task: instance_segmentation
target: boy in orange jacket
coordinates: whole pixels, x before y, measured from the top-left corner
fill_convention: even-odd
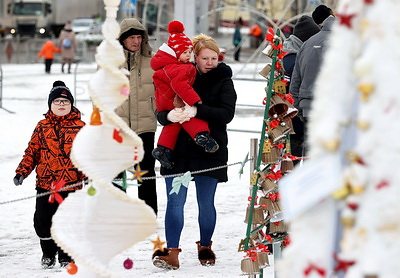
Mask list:
[[[21,161],[16,170],[16,174],[13,180],[16,186],[21,185],[25,179],[35,170],[36,172],[36,189],[38,197],[36,199],[36,207],[34,215],[34,226],[36,233],[40,239],[40,244],[43,254],[41,260],[42,267],[45,269],[51,268],[55,265],[57,253],[60,267],[65,267],[72,261],[71,257],[58,247],[52,238],[50,230],[52,223],[52,218],[58,209],[60,198],[65,199],[69,193],[82,188],[83,180],[87,178],[73,164],[70,158],[70,154],[73,141],[79,131],[85,124],[81,119],[81,113],[74,105],[74,99],[68,87],[61,81],[55,81],[49,95],[48,102],[49,109],[45,115],[45,119],[40,120],[36,126]],[[50,192],[57,190],[57,185],[61,186],[62,191],[55,193]]]
[[[45,62],[45,72],[49,74],[50,74],[51,68],[51,66],[53,62],[54,57],[54,53],[58,52],[59,54],[61,51],[61,50],[55,46],[55,44],[50,40],[49,40],[45,42],[40,51],[38,54],[39,59],[40,58],[44,56]]]

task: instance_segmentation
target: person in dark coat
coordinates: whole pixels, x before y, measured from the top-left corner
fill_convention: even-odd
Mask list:
[[[183,33],[184,29],[184,25],[179,21],[171,21],[168,26],[168,31],[171,33],[167,44],[164,43],[153,57],[150,64],[154,71],[153,78],[155,89],[155,96],[157,111],[177,109],[185,110],[185,105],[192,106],[197,102],[201,102],[201,99],[191,86],[195,80],[196,72],[196,68],[190,61],[193,45],[190,39]],[[179,133],[182,128],[188,132],[198,145],[202,146],[206,152],[215,152],[219,147],[215,140],[209,134],[209,130],[207,122],[196,118],[192,118],[182,123],[175,123],[164,126],[161,132],[157,143],[157,147],[153,150],[152,154],[160,163],[164,167],[169,168],[173,168],[172,153]]]
[[[307,135],[307,124],[311,109],[311,105],[314,93],[314,85],[319,73],[325,51],[326,51],[329,37],[336,18],[330,14],[323,22],[321,31],[316,34],[303,43],[297,55],[294,69],[292,74],[289,91],[292,95],[294,100],[294,105],[299,111],[298,115],[302,121],[304,125],[303,131],[306,137]],[[303,152],[307,155],[307,146],[303,143]],[[305,137],[304,142],[308,141]]]
[[[289,92],[290,80],[293,70],[295,63],[297,53],[300,49],[303,43],[309,39],[312,36],[319,32],[320,30],[319,26],[315,23],[311,17],[304,15],[298,21],[294,27],[293,34],[290,35],[287,40],[284,41],[283,46],[283,50],[287,53],[282,60],[284,69],[285,75],[286,80],[288,80],[287,85],[287,90]],[[295,116],[292,120],[294,131],[296,133],[290,136],[290,140],[291,154],[300,157],[303,155],[304,133],[304,127],[303,123],[299,117]],[[297,160],[293,162],[296,164],[300,161]]]
[[[243,22],[241,18],[239,18],[239,19],[235,25],[235,28],[233,38],[233,44],[235,47],[234,53],[234,57],[235,61],[239,61],[240,56],[242,36],[241,35],[241,31],[240,31],[243,24]]]
[[[214,39],[202,34],[193,38],[194,52],[197,74],[193,87],[202,100],[202,104],[193,107],[195,117],[209,123],[210,135],[219,143],[219,149],[214,153],[206,153],[203,148],[197,145],[185,131],[180,132],[173,154],[174,168],[168,169],[161,167],[161,175],[176,175],[190,171],[193,175],[196,188],[199,213],[200,239],[197,243],[199,261],[203,265],[213,265],[215,261],[215,253],[211,250],[212,238],[216,223],[216,212],[214,204],[214,200],[217,184],[228,180],[227,171],[228,151],[228,144],[227,125],[234,117],[237,96],[233,85],[231,68],[223,63],[218,63],[219,48]],[[158,250],[153,255],[153,264],[158,267],[173,269],[179,268],[178,254],[182,251],[179,247],[180,238],[184,223],[184,206],[187,194],[187,187],[181,186],[177,194],[170,194],[174,177],[165,178],[168,199],[165,220],[165,228],[167,247],[162,251]],[[174,110],[157,113],[157,119],[163,126],[172,123],[168,119]]]

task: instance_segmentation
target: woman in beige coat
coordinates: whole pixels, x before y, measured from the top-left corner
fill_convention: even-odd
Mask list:
[[[58,41],[58,47],[61,49],[62,67],[61,69],[64,74],[64,66],[67,62],[68,66],[68,73],[71,73],[71,65],[73,62],[75,57],[76,49],[76,40],[74,32],[72,30],[72,26],[70,22],[68,21],[63,28],[60,33],[60,35]]]

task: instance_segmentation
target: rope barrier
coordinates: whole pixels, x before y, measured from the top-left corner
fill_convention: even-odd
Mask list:
[[[6,201],[0,202],[0,205],[3,205],[13,203],[30,199],[34,198],[38,198],[42,197],[47,196],[56,192],[65,191],[71,188],[82,185],[85,185],[86,182],[83,181],[64,187],[57,191],[51,191],[38,194],[31,196],[24,197],[17,199]],[[229,164],[200,170],[199,170],[191,172],[193,175],[212,171],[221,169],[240,164],[242,164],[242,162],[237,162]],[[183,173],[179,173],[177,174],[166,175],[162,176],[163,175],[158,175],[150,177],[143,177],[140,179],[144,180],[148,180],[164,178],[177,177],[182,176],[185,174]],[[115,179],[112,181],[120,181],[123,179]],[[249,161],[252,160],[250,157]]]

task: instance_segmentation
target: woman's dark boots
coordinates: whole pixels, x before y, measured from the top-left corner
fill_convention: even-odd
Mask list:
[[[198,252],[198,258],[202,266],[211,266],[215,265],[216,256],[215,255],[211,248],[212,244],[212,241],[209,246],[201,246],[200,241],[197,241],[196,244],[197,244]]]
[[[154,252],[152,257],[153,265],[157,267],[167,269],[174,270],[179,269],[180,266],[178,257],[181,250],[180,248],[164,248],[163,252],[162,250],[157,250]]]

